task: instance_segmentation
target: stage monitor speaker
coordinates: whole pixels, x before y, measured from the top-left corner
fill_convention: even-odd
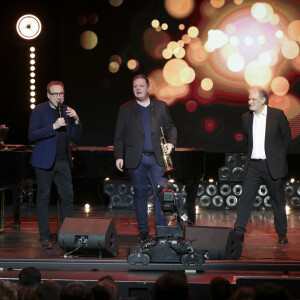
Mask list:
[[[185,240],[191,242],[199,251],[203,250],[207,251],[209,259],[214,260],[231,260],[240,258],[242,251],[242,245],[240,240],[232,228],[219,227],[193,226],[195,227],[186,226],[185,229]]]
[[[59,245],[66,253],[78,248],[74,254],[93,256],[97,255],[100,258],[107,256],[111,257],[117,255],[119,250],[118,239],[115,227],[112,219],[94,219],[72,218],[65,218],[60,230],[58,237],[58,241]]]

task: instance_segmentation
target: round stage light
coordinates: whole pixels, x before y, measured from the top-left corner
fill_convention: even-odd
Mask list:
[[[114,195],[111,197],[111,201],[113,205],[117,205],[117,204],[121,203],[121,197],[118,195]]]
[[[230,178],[231,171],[228,167],[224,166],[220,168],[219,167],[219,172],[218,177],[219,175],[219,180],[229,180]]]
[[[230,208],[234,208],[236,207],[238,202],[238,198],[237,197],[233,195],[228,195],[230,196],[226,197],[226,205]]]
[[[224,200],[222,196],[221,195],[217,195],[213,197],[212,200],[212,204],[213,208],[220,208],[224,206]]]
[[[114,189],[114,184],[112,183],[108,183],[110,184],[106,184],[104,189],[104,193],[110,195],[113,193]]]
[[[200,184],[199,183],[197,191],[197,195],[198,197],[204,194],[205,190],[205,189],[204,185]]]
[[[126,184],[123,183],[123,184],[118,185],[118,189],[117,187],[119,193],[121,194],[125,194],[127,192],[127,188]]]
[[[130,190],[131,194],[134,194],[134,187],[135,186],[131,185]]]
[[[206,192],[209,196],[213,196],[217,194],[217,189],[216,185],[212,184],[209,184],[206,188]]]
[[[235,196],[239,196],[241,195],[243,190],[243,186],[239,184],[237,184],[233,186],[232,191]]]
[[[263,201],[265,209],[266,208],[271,208],[272,207],[271,202],[270,196],[266,196]]]
[[[266,186],[267,185],[261,185],[259,188],[258,193],[259,195],[264,197],[265,196],[268,194],[268,190]]]
[[[31,14],[26,14],[28,15],[23,15],[17,22],[16,28],[18,35],[24,39],[29,40],[35,39],[41,32],[42,26],[40,21],[39,18]]]
[[[300,207],[300,198],[298,197],[294,197],[290,200],[290,204],[293,209],[299,209]]]
[[[223,184],[220,188],[220,193],[222,196],[226,196],[230,195],[231,191],[231,188],[229,184]]]
[[[232,171],[232,175],[234,180],[241,180],[243,175],[244,171],[242,167],[235,167]]]
[[[294,187],[291,185],[289,185],[284,188],[284,192],[287,197],[292,197],[294,195],[295,191]]]
[[[128,205],[132,205],[133,203],[133,199],[132,195],[126,195],[124,201],[125,199],[125,203]]]
[[[204,208],[208,208],[211,204],[211,198],[209,196],[205,195],[203,195],[199,200],[199,202],[200,206]]]
[[[256,209],[257,209],[261,208],[263,204],[263,200],[262,197],[258,196],[257,195],[254,201],[253,207]]]

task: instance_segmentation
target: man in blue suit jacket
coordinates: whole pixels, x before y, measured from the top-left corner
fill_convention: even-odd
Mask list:
[[[51,81],[47,87],[47,96],[49,101],[36,106],[31,115],[29,129],[29,140],[35,143],[31,159],[31,163],[35,170],[37,182],[37,212],[41,246],[47,249],[52,249],[52,243],[50,237],[49,212],[49,203],[51,191],[51,187],[53,180],[56,185],[61,199],[62,223],[65,217],[72,217],[73,213],[73,189],[71,173],[72,161],[70,143],[72,141],[77,142],[82,134],[81,124],[75,110],[63,104],[64,100],[64,86],[62,82],[58,81]]]

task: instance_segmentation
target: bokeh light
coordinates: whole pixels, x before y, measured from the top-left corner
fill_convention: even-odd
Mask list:
[[[296,42],[292,41],[286,41],[282,46],[281,50],[284,57],[288,59],[292,59],[297,57],[299,53],[299,46]]]
[[[155,20],[152,20],[151,25],[153,28],[157,28],[160,24],[160,23],[157,19],[153,19]]]
[[[225,0],[210,0],[211,5],[215,8],[220,8],[224,6],[225,2]]]
[[[95,48],[97,46],[98,42],[98,38],[96,34],[92,31],[87,30],[82,33],[80,37],[80,44],[83,48],[87,50],[91,50]]]
[[[288,26],[288,30],[287,28],[288,35],[291,40],[296,41],[300,43],[300,20],[293,20]]]
[[[194,26],[191,26],[188,30],[187,32],[190,37],[192,38],[196,38],[198,36],[199,32],[198,28]]]
[[[187,63],[184,60],[176,58],[173,58],[166,63],[163,69],[163,75],[166,82],[171,85],[178,86],[183,85],[184,83],[181,79],[180,74],[183,69],[189,67]]]
[[[272,77],[272,72],[270,67],[262,64],[257,60],[253,61],[246,66],[244,76],[246,81],[250,86],[257,85],[262,86],[264,87],[268,85]]]
[[[114,7],[119,7],[123,2],[123,0],[109,0],[110,5],[112,5]]]
[[[212,89],[213,87],[213,81],[209,78],[204,78],[201,82],[201,88],[206,91],[208,91]]]
[[[195,4],[194,0],[175,0],[177,1],[171,0],[165,0],[164,2],[165,8],[169,15],[175,18],[180,19],[185,18],[190,15],[193,11],[195,6]]]
[[[127,63],[128,70],[129,68],[131,71],[135,71],[139,69],[139,63],[138,61],[134,59],[130,59]]]
[[[186,109],[188,112],[192,112],[196,111],[197,107],[197,104],[194,100],[190,100],[186,102]]]
[[[162,30],[167,30],[168,28],[168,24],[164,23],[161,25]]]
[[[227,61],[227,65],[229,69],[230,70],[234,72],[239,72],[244,69],[245,64],[245,60],[243,56],[237,53],[230,56],[229,57]]]
[[[282,96],[286,94],[289,90],[289,83],[287,79],[281,76],[274,78],[271,83],[271,88],[274,94],[279,95],[277,96]]]

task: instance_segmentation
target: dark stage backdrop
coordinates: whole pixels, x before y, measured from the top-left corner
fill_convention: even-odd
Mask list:
[[[152,0],[116,0],[46,1],[11,1],[7,9],[1,11],[1,30],[3,38],[1,49],[2,92],[0,123],[10,127],[7,143],[28,144],[27,135],[29,117],[31,112],[29,100],[29,45],[36,46],[36,82],[37,104],[46,100],[46,84],[52,80],[63,80],[66,90],[65,103],[74,108],[79,115],[83,124],[84,133],[79,145],[90,146],[107,146],[112,145],[119,106],[132,98],[132,77],[142,72],[150,78],[152,96],[167,102],[178,129],[178,147],[203,147],[208,153],[245,152],[242,134],[241,114],[247,111],[247,86],[262,82],[271,93],[270,105],[284,110],[290,122],[293,138],[290,153],[300,152],[300,83],[299,32],[296,20],[300,20],[300,1],[268,1],[269,6],[254,9],[255,1],[214,1],[205,0],[201,1],[183,0],[174,1]],[[32,13],[40,18],[43,28],[42,33],[36,41],[26,43],[18,38],[15,32],[15,25],[19,17],[26,13]],[[267,10],[265,16],[260,13],[263,9]]]

